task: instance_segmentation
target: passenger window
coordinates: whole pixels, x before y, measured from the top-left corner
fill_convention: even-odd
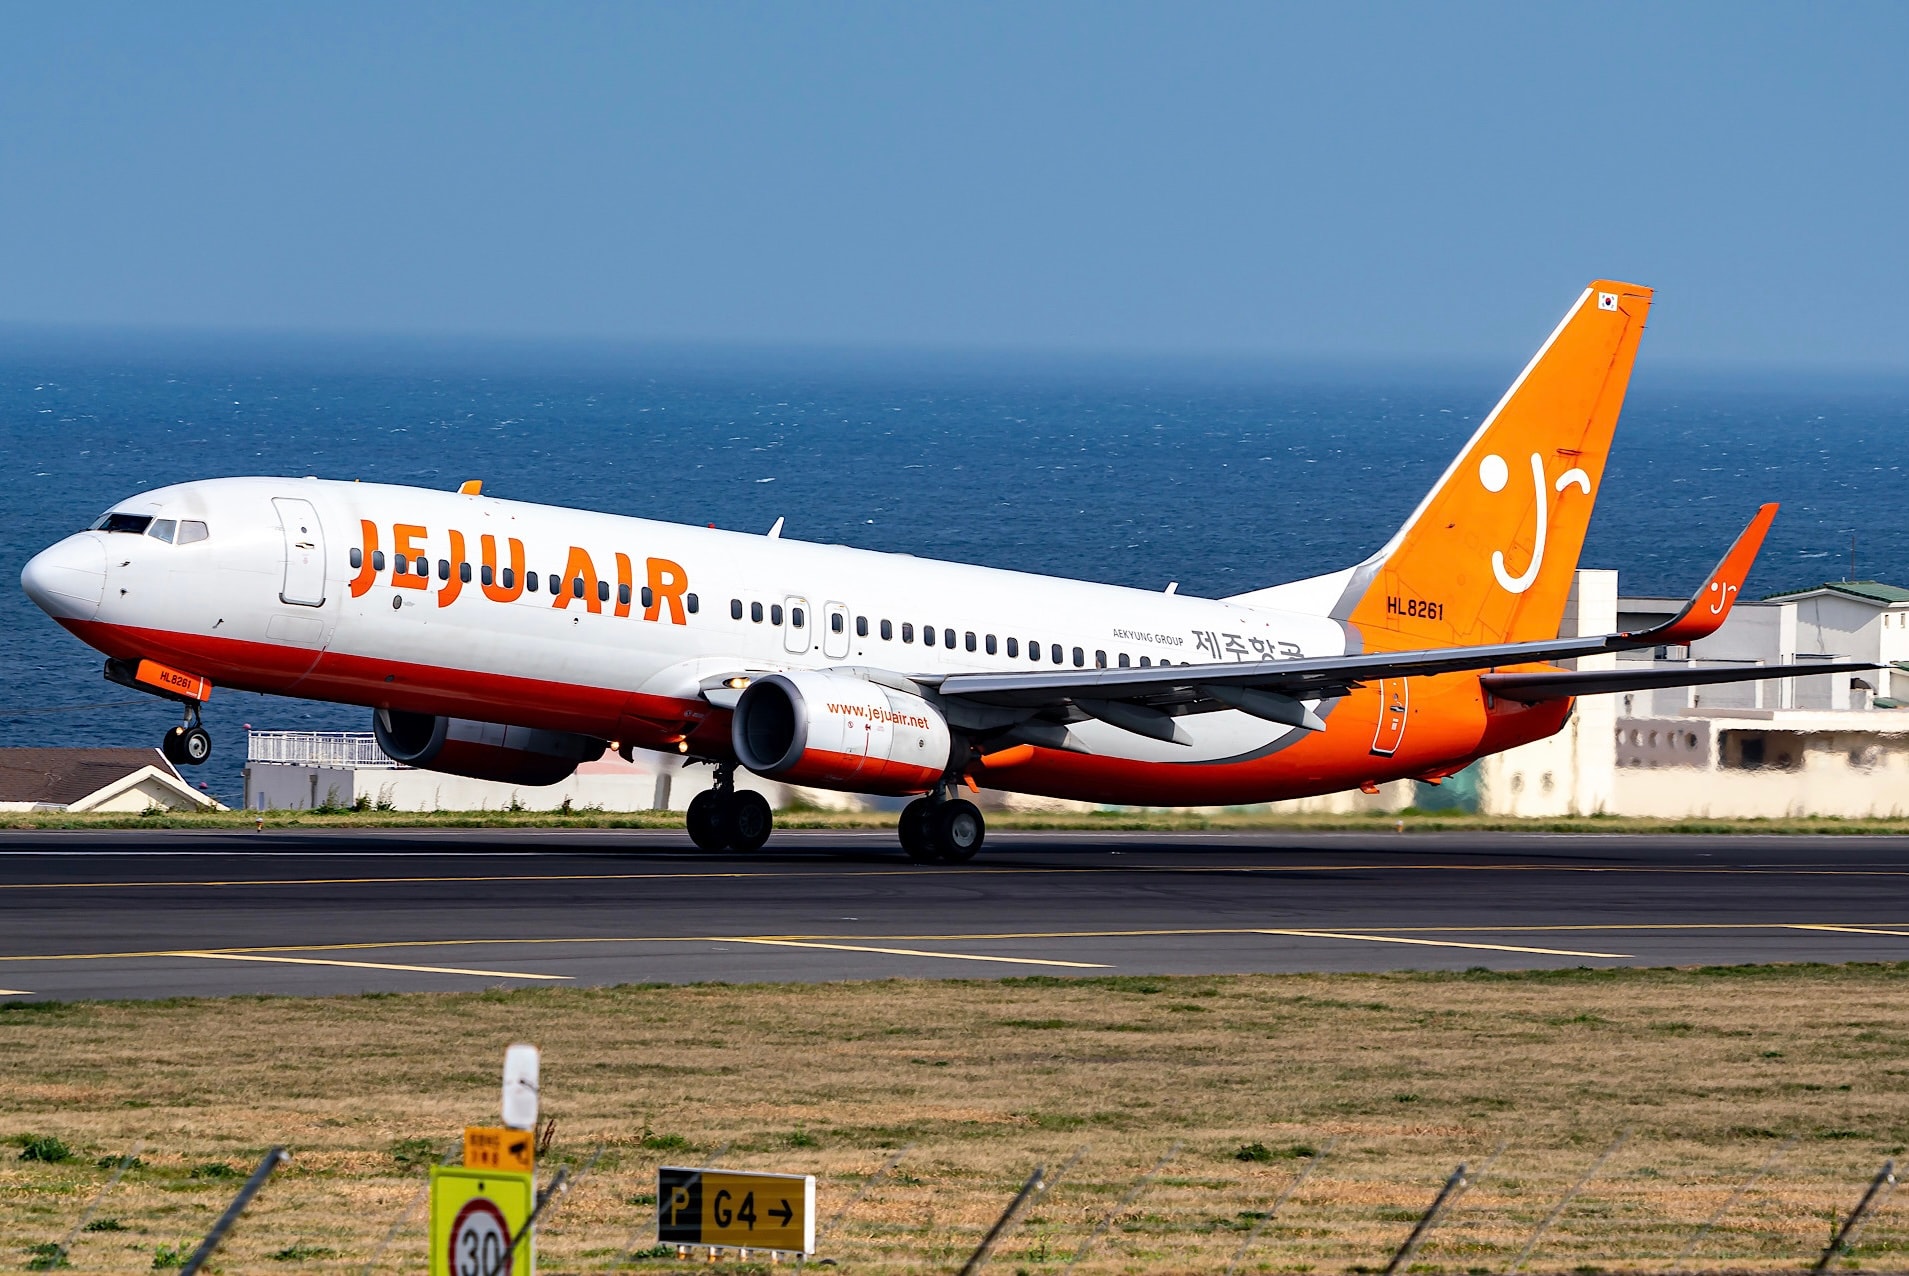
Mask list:
[[[844,633],[846,628],[845,617],[840,613],[831,613],[830,618],[830,623],[831,631],[835,633]]]
[[[770,608],[770,619],[772,623],[778,626],[783,625],[784,611],[782,605],[776,604],[772,604]]]
[[[628,607],[632,600],[632,589],[628,583],[618,583],[618,605]]]
[[[374,550],[372,556],[373,567],[375,571],[381,572],[385,569],[386,561],[386,557],[384,551],[380,550]]]
[[[479,568],[479,578],[482,585],[489,586],[494,585],[495,575],[493,567],[486,563]]]
[[[547,585],[549,592],[554,596],[560,594],[562,589],[560,577],[553,573],[548,575]]]
[[[583,576],[576,576],[572,582],[572,589],[573,597],[581,599],[585,596],[585,582]],[[607,597],[607,589],[602,596]]]
[[[448,559],[440,559],[438,563],[438,574],[440,581],[449,581],[451,573],[451,565]]]
[[[869,628],[867,616],[858,616],[856,619],[856,633],[858,637],[866,638],[869,633]]]
[[[209,538],[207,523],[196,520],[181,521],[175,540],[175,544],[182,545],[199,542]]]
[[[985,649],[988,655],[995,655],[997,652],[997,640],[995,635],[990,633],[985,637]]]
[[[752,602],[750,606],[751,620],[756,623],[761,623],[764,618],[764,610],[763,605],[759,602]]]
[[[176,520],[164,519],[159,519],[154,521],[147,533],[150,537],[169,544],[173,541],[176,529]]]
[[[1051,644],[1050,650],[1052,662],[1058,665],[1064,663],[1064,656],[1063,647],[1059,644]]]
[[[1151,667],[1151,657],[1143,654],[1139,659],[1139,663],[1140,667]]]
[[[880,622],[880,635],[883,640],[888,641],[893,639],[893,627],[891,621],[885,619]]]
[[[472,565],[468,562],[461,562],[459,565],[459,578],[462,583],[469,583],[472,581]]]
[[[1118,655],[1118,666],[1122,668],[1126,668],[1130,666],[1130,662],[1128,654],[1123,652]]]
[[[1017,638],[1011,636],[1006,639],[1006,655],[1012,658],[1018,658],[1019,654],[1019,643]]]
[[[685,605],[687,613],[696,614],[699,610],[699,599],[697,594],[692,592],[685,595]]]
[[[515,574],[513,568],[508,567],[501,569],[501,584],[507,590],[515,588]],[[485,570],[488,576],[490,570],[487,566]]]
[[[528,592],[533,593],[539,592],[540,586],[540,577],[539,573],[533,571],[526,574],[526,588]]]
[[[1107,656],[1104,650],[1096,650],[1095,655],[1095,666],[1103,669],[1107,667]]]
[[[1030,640],[1028,644],[1028,653],[1030,660],[1038,662],[1042,659],[1041,650],[1042,652],[1041,644],[1036,640]]]
[[[1083,648],[1078,647],[1072,648],[1073,663],[1075,667],[1083,667],[1085,663]]]
[[[348,558],[350,567],[355,570],[362,568],[363,562],[363,552],[361,548],[354,547],[349,551]]]
[[[955,648],[956,644],[955,631],[951,629],[943,629],[943,635],[944,645],[951,650]],[[970,634],[969,649],[973,649],[972,637]]]
[[[903,622],[901,626],[902,640],[905,644],[914,642],[914,627],[912,623],[908,622]]]
[[[791,621],[794,628],[803,628],[805,624],[805,614],[804,609],[798,606],[791,609]]]
[[[646,610],[654,605],[654,593],[652,587],[646,585],[641,588],[639,596],[641,604]]]
[[[732,619],[740,621],[743,618],[744,612],[743,602],[739,599],[732,599],[731,604],[730,612]]]
[[[599,580],[597,593],[599,602],[608,602],[610,595],[610,583],[606,580]]]
[[[924,645],[931,647],[936,646],[936,628],[931,625],[926,625],[922,627],[922,638]]]

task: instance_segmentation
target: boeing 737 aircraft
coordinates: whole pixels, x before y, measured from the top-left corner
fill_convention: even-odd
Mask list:
[[[1250,804],[1454,773],[1481,756],[1557,733],[1578,695],[1872,667],[1822,664],[1728,670],[1570,670],[1551,663],[1599,653],[1689,643],[1723,624],[1776,508],[1766,504],[1677,618],[1650,631],[1561,639],[1558,631],[1652,295],[1643,287],[1599,280],[1583,293],[1402,528],[1369,559],[1334,573],[1222,599],[1196,598],[497,499],[472,482],[456,492],[305,478],[223,478],[170,486],[128,498],[26,564],[21,583],[36,605],[106,656],[107,678],[180,702],[184,715],[163,746],[175,762],[204,763],[212,748],[198,709],[216,685],[367,706],[383,751],[410,766],[522,785],[552,784],[607,750],[663,750],[713,765],[714,784],[689,805],[688,834],[703,849],[760,848],[773,827],[768,803],[733,784],[736,766],[793,784],[916,798],[900,816],[900,843],[916,861],[962,862],[983,844],[983,815],[959,793],[976,785],[1111,804]]]

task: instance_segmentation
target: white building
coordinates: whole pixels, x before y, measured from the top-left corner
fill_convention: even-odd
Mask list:
[[[4,748],[0,750],[0,812],[89,812],[138,814],[153,808],[169,811],[224,810],[222,803],[189,785],[156,748]]]

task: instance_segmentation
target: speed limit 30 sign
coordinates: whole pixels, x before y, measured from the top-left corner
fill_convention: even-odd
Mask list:
[[[534,1183],[530,1173],[438,1166],[431,1170],[431,1276],[494,1276],[513,1237],[526,1226],[534,1203]],[[526,1237],[512,1256],[507,1276],[534,1276],[534,1237]]]

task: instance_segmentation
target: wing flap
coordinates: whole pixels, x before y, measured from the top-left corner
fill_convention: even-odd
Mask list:
[[[1528,704],[1587,695],[1865,671],[1880,667],[1871,663],[1837,662],[1724,668],[1652,668],[1636,670],[1605,670],[1486,673],[1479,679],[1487,692],[1500,698]]]

